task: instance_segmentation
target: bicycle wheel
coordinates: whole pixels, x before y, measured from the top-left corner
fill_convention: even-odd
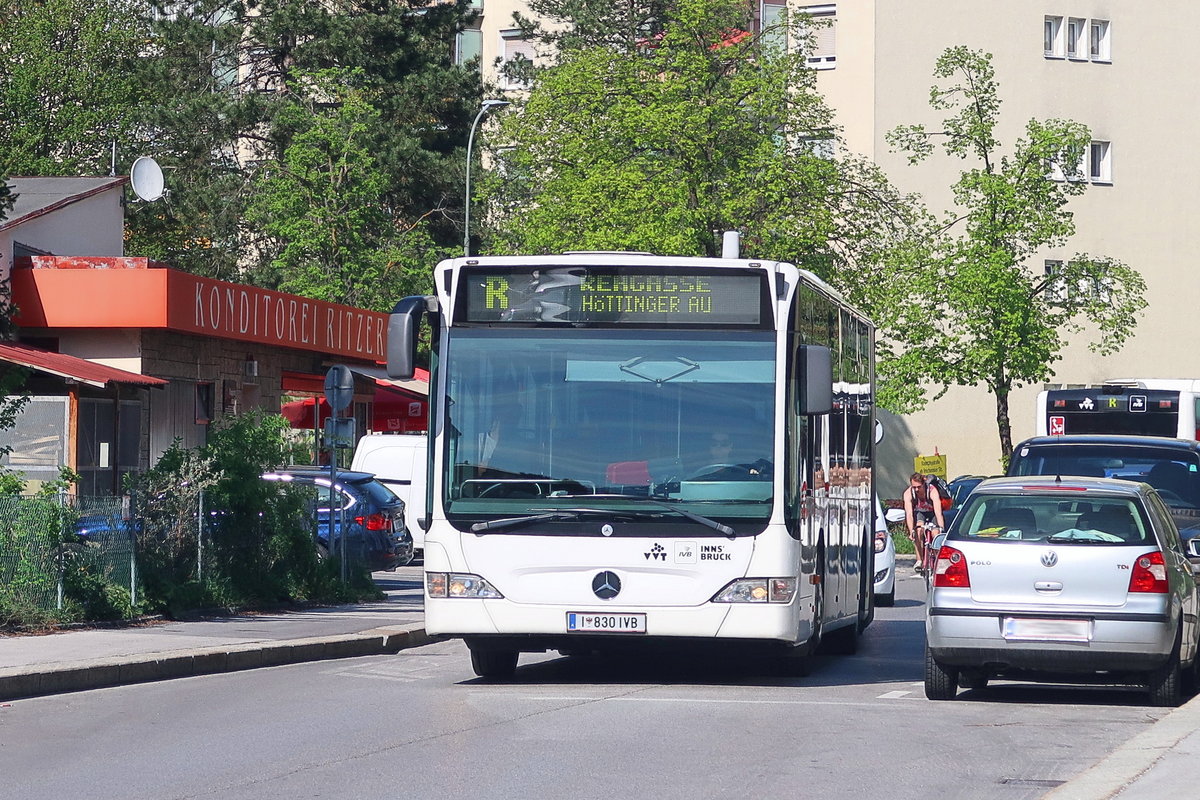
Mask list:
[[[933,545],[933,536],[928,536],[925,541],[923,570],[926,589],[928,590],[932,584],[937,560],[937,553]]]

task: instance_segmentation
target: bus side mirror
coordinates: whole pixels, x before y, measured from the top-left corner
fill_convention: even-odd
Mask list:
[[[831,351],[826,347],[810,345],[803,345],[798,348],[797,355],[800,365],[801,384],[797,389],[798,414],[815,415],[831,413],[833,404],[833,381]]]
[[[436,307],[436,298],[432,296],[409,296],[398,301],[389,318],[387,345],[387,373],[390,379],[410,380],[414,374],[418,340],[418,331],[422,315],[427,312],[432,312]]]

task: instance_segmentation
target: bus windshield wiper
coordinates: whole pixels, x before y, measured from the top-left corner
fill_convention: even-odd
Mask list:
[[[475,533],[483,533],[494,530],[509,529],[544,521],[578,519],[579,514],[572,510],[562,510],[549,513],[543,513],[518,517],[504,518],[475,523],[471,527],[471,531]]]
[[[618,499],[652,505],[708,527],[732,539],[737,538],[733,528],[693,512],[656,500],[632,497],[625,495],[599,495],[586,495],[591,498]],[[661,516],[661,512],[638,509],[612,509],[585,507],[562,509],[566,513],[601,515],[619,517],[623,515],[644,518],[656,518]]]

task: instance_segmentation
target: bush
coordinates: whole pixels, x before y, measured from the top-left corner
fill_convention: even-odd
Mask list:
[[[295,460],[287,422],[282,417],[254,411],[222,420],[211,432],[208,444],[194,451],[172,446],[154,468],[137,479],[135,507],[142,523],[137,536],[146,607],[175,616],[198,609],[268,606],[297,601],[342,602],[381,597],[367,573],[355,569],[346,585],[340,581],[337,559],[318,560],[301,488],[264,481],[259,476]],[[205,536],[202,569],[198,569],[197,514],[202,494],[205,513]]]

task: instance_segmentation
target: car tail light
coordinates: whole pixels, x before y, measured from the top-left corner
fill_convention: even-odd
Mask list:
[[[956,549],[948,546],[943,546],[939,551],[935,567],[934,586],[939,587],[970,588],[970,581],[966,559],[962,553]]]
[[[355,522],[369,531],[377,531],[388,530],[390,527],[389,519],[384,515],[379,513],[374,513],[367,516],[359,516],[355,517]]]
[[[1129,593],[1169,593],[1169,583],[1164,558],[1161,551],[1154,551],[1140,556],[1135,560],[1129,586]]]

